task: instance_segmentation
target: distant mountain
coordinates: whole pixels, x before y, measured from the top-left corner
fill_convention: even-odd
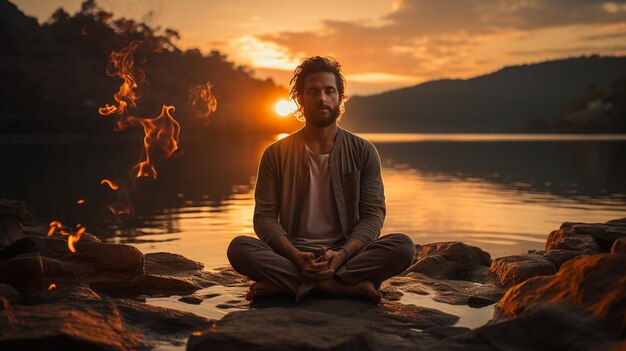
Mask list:
[[[590,56],[508,67],[489,74],[465,80],[437,80],[410,87],[369,96],[355,96],[346,103],[346,112],[342,125],[351,130],[359,132],[518,132],[530,130],[537,131],[560,131],[549,128],[542,130],[540,126],[553,126],[559,124],[551,122],[558,119],[578,97],[593,86],[605,86],[621,77],[626,77],[626,57],[608,57]],[[585,131],[569,128],[578,132]]]

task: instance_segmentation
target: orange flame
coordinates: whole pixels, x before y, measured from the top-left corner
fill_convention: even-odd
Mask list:
[[[113,51],[109,58],[109,64],[107,68],[107,74],[112,77],[118,76],[124,80],[118,91],[114,96],[117,106],[108,104],[104,107],[99,109],[99,113],[105,116],[114,113],[121,115],[123,114],[127,106],[136,107],[136,101],[139,97],[138,89],[145,79],[145,75],[142,69],[135,69],[134,53],[138,46],[142,44],[142,41],[133,41],[125,48],[118,52]]]
[[[68,237],[68,245],[69,249],[72,253],[76,253],[76,250],[74,244],[78,242],[85,231],[86,227],[79,224],[79,228],[75,234],[70,234]]]
[[[195,119],[206,125],[209,121],[209,117],[217,108],[217,101],[211,90],[213,84],[207,81],[206,85],[202,84],[194,85],[189,86],[189,95],[188,104],[192,109]]]
[[[79,205],[81,205],[85,203],[85,200],[84,199],[81,199],[77,200],[76,204]]]
[[[101,182],[101,184],[106,184],[113,190],[117,190],[119,189],[119,185],[107,179],[103,179]]]
[[[56,230],[62,228],[62,223],[58,221],[54,220],[56,221],[52,221],[49,226],[49,230],[47,234],[47,236],[49,236],[53,235]]]
[[[50,291],[57,288],[57,285],[55,283],[51,283],[47,290]]]

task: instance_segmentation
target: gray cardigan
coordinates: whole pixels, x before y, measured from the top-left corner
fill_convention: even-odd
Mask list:
[[[381,168],[379,155],[373,144],[339,127],[335,143],[329,159],[333,189],[343,233],[346,238],[356,238],[367,244],[376,239],[380,234],[386,213],[384,190],[381,175]],[[259,166],[255,192],[254,229],[259,238],[268,243],[280,235],[286,235],[292,241],[296,237],[299,226],[300,215],[309,184],[309,167],[306,155],[303,128],[296,132],[268,146],[262,156]]]

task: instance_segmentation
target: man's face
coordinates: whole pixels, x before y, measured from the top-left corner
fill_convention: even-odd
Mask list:
[[[339,115],[339,95],[336,84],[336,78],[334,74],[329,72],[318,72],[307,75],[304,84],[303,95],[297,99],[303,108],[303,113],[305,117],[307,125],[320,128],[324,128],[330,126],[335,123]]]

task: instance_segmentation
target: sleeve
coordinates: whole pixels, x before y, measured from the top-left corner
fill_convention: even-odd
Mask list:
[[[254,230],[258,237],[264,242],[269,243],[278,236],[287,234],[278,220],[279,214],[281,193],[280,178],[275,153],[270,145],[264,152],[260,162],[256,181],[255,194],[255,205],[253,219]]]
[[[373,144],[369,143],[365,156],[365,161],[361,171],[360,184],[360,195],[358,207],[359,215],[359,220],[353,231],[350,235],[350,238],[355,238],[367,244],[379,237],[384,223],[386,212],[384,189],[381,172],[381,166],[379,154]]]

